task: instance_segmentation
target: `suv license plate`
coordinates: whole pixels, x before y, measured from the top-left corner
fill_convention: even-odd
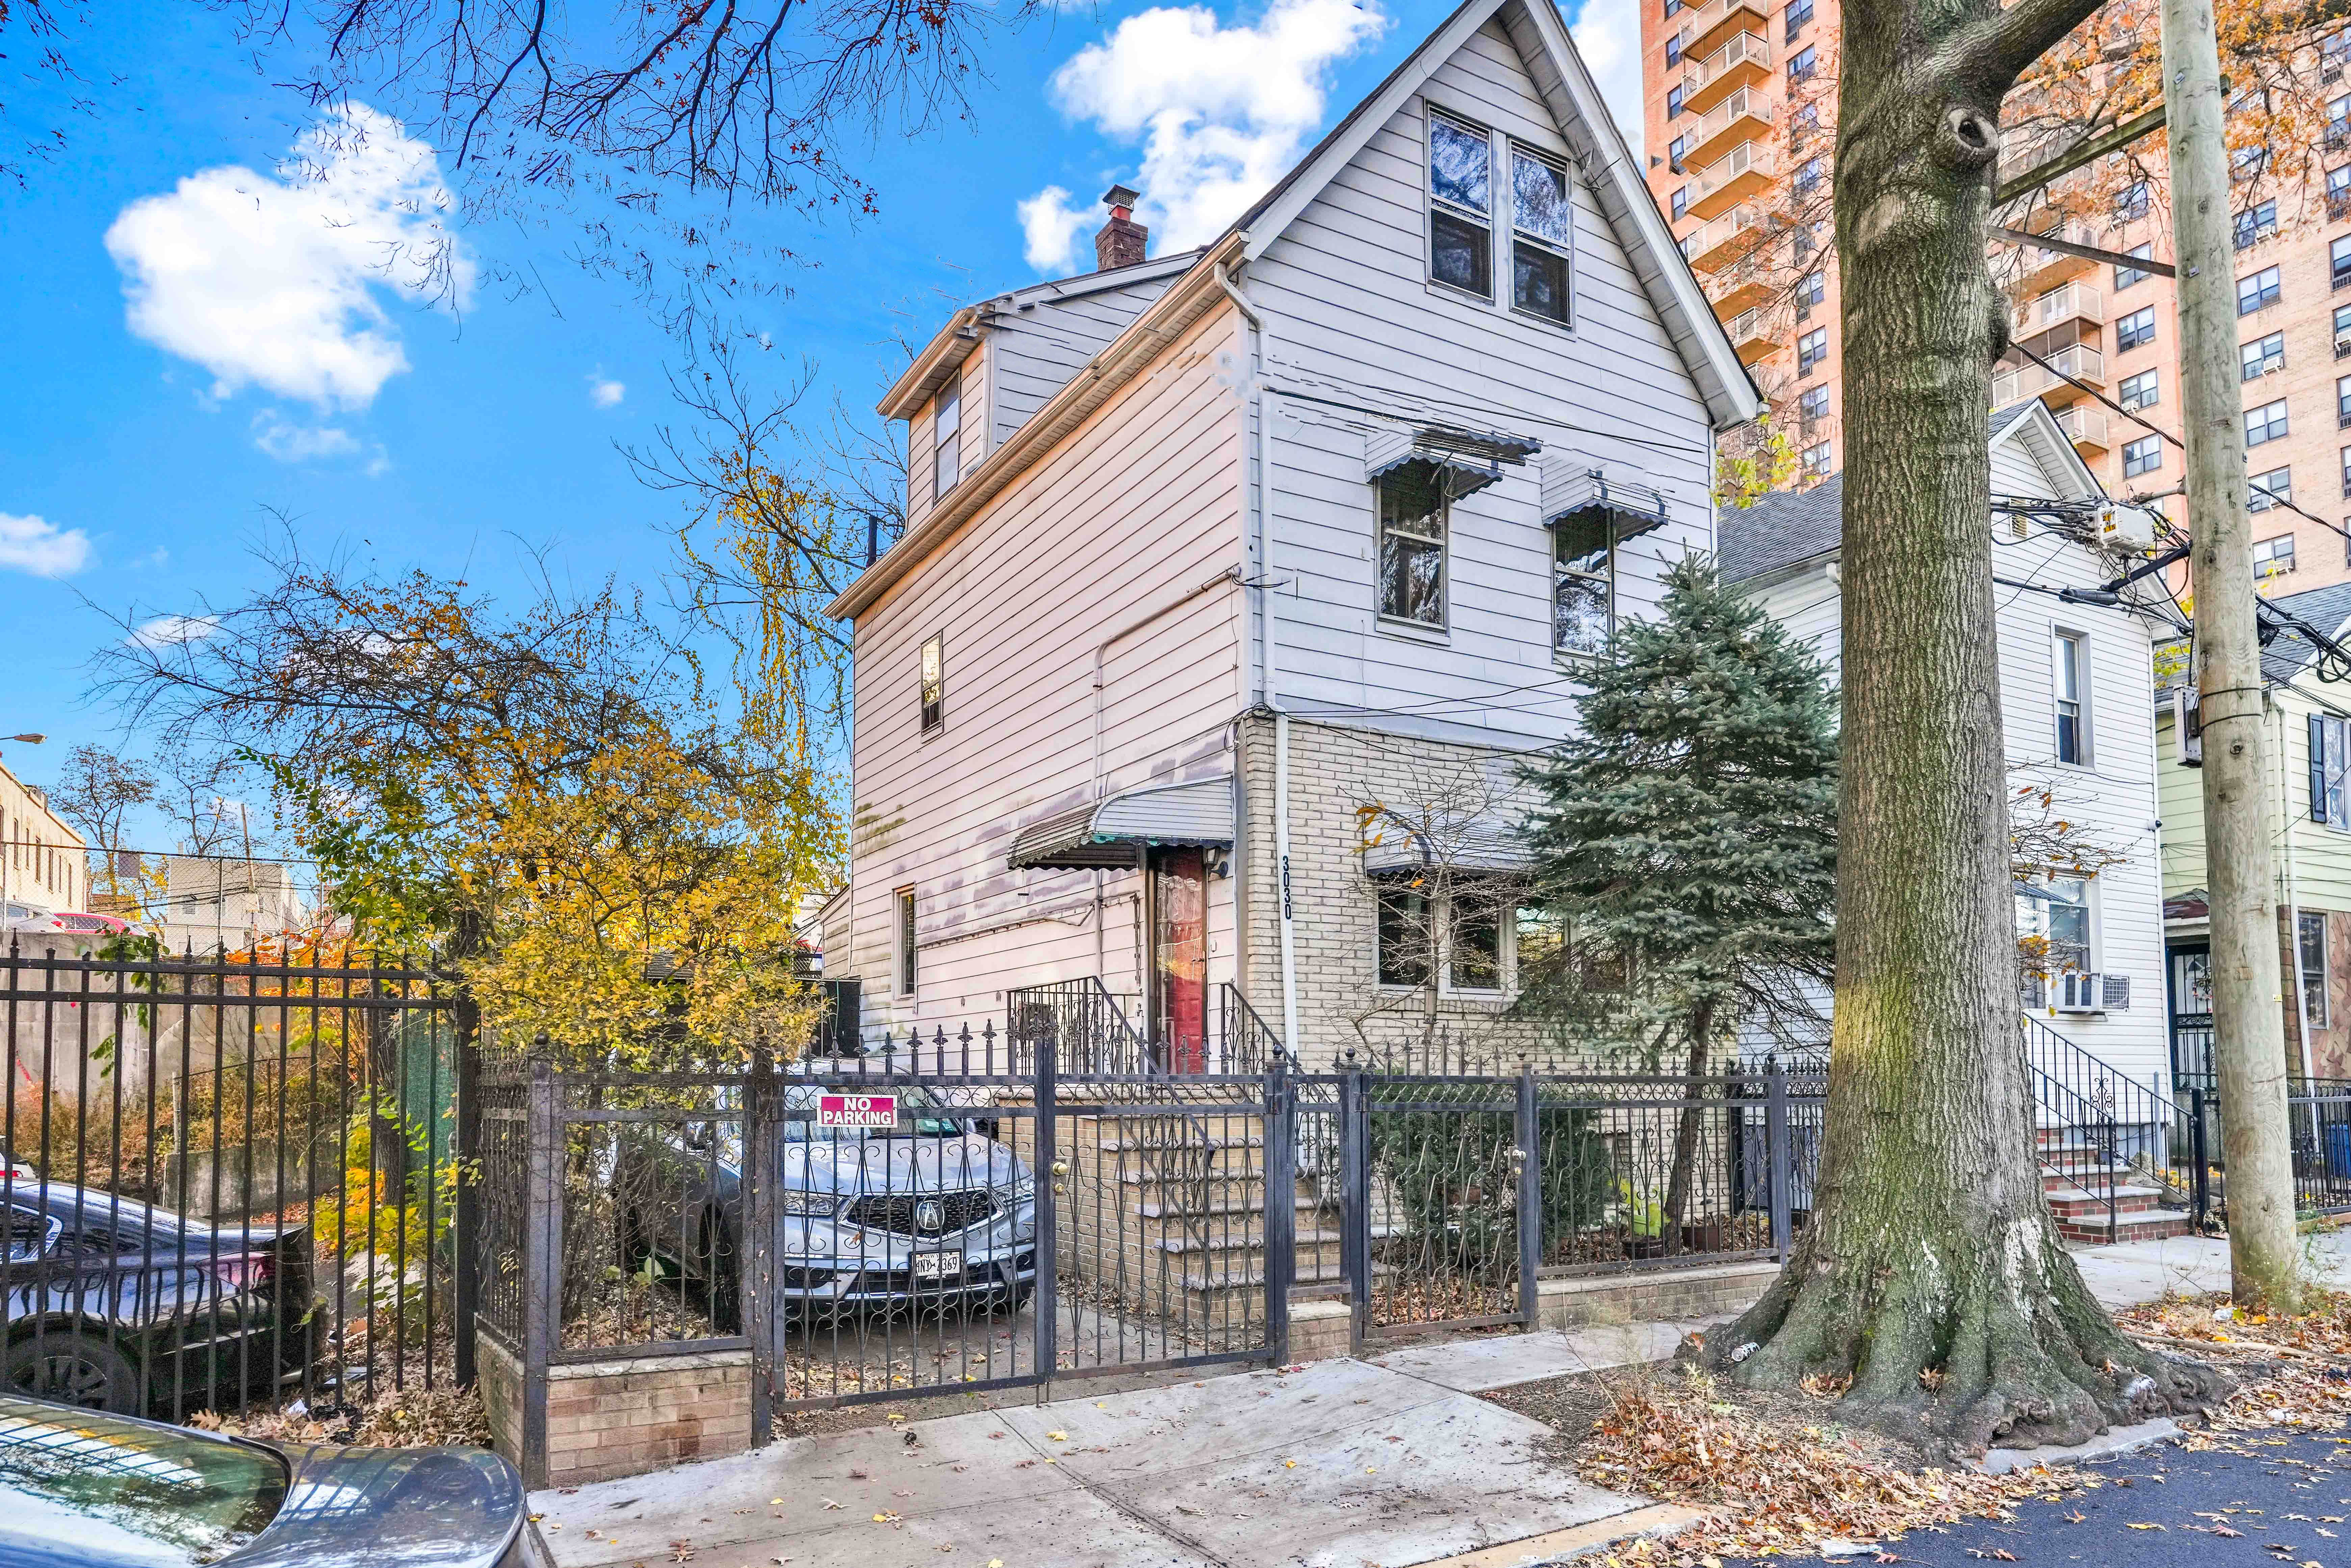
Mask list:
[[[964,1259],[958,1252],[933,1252],[913,1254],[913,1276],[918,1280],[939,1280],[962,1274],[964,1270]]]

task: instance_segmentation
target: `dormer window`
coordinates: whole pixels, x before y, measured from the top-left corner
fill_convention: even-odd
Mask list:
[[[960,437],[960,399],[959,380],[948,382],[938,393],[935,403],[933,471],[933,500],[937,500],[952,488],[959,476]]]
[[[1491,297],[1492,235],[1491,229],[1491,143],[1488,132],[1433,111],[1429,118],[1430,271],[1433,281],[1489,300]]]

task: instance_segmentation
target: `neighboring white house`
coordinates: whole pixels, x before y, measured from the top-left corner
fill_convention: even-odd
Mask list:
[[[1501,1009],[1513,983],[1515,759],[1566,731],[1581,660],[1616,620],[1651,608],[1667,562],[1714,544],[1709,487],[1715,432],[1752,418],[1760,400],[1677,247],[1551,0],[1471,0],[1228,230],[1202,250],[1147,259],[1130,191],[1113,189],[1095,274],[1014,290],[955,313],[880,404],[911,434],[907,533],[831,606],[855,631],[854,810],[848,931],[826,920],[826,975],[862,979],[866,1031],[1001,1020],[1008,988],[1099,977],[1181,1061],[1197,1055],[1231,985],[1311,1063],[1447,1015],[1467,1021]],[[1429,851],[1497,873],[1473,907],[1417,909],[1413,871]],[[1426,919],[1433,955],[1402,934]]]
[[[2085,977],[2029,986],[2035,1014],[2071,1041],[2137,1083],[2168,1094],[2163,923],[2151,650],[2160,624],[2129,607],[2065,601],[2049,590],[2094,589],[2121,575],[2111,559],[2020,512],[1992,516],[2000,647],[1999,685],[2011,781],[2044,783],[2054,794],[2058,814],[2125,859],[2092,879],[2052,878],[2018,891],[2019,933],[2046,938],[2053,966]],[[1841,478],[1803,492],[1775,494],[1721,519],[1722,570],[1835,666],[1841,653]],[[2006,500],[2099,501],[2104,494],[2045,407],[2034,401],[1993,415],[1991,493]]]

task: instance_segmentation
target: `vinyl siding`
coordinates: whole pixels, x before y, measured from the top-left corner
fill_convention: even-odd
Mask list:
[[[992,355],[990,446],[1002,443],[1165,292],[1176,275],[1172,273],[1114,288],[1085,289],[1083,279],[1071,280],[1078,291],[1062,298],[1040,298],[1002,304],[983,316],[983,338]]]
[[[2122,609],[2064,605],[2047,594],[2001,587],[1998,591],[1999,675],[2005,751],[2014,783],[2044,782],[2053,789],[2060,812],[2125,859],[2095,878],[2093,894],[2094,952],[2101,971],[2129,977],[2130,1008],[2100,1015],[2045,1017],[2043,1021],[2092,1054],[2144,1085],[2168,1083],[2160,903],[2166,887],[2155,824],[2158,818],[2150,638],[2147,624]],[[1841,600],[1824,563],[1800,570],[1757,594],[1767,610],[1836,668],[1841,649]],[[2054,587],[2092,585],[2107,580],[2106,568],[2078,545],[2037,528],[2015,540],[2004,517],[1996,524],[1995,570],[2000,576]],[[2089,665],[2091,753],[2086,768],[2054,763],[2054,640],[2060,628],[2083,634]],[[2066,492],[2021,438],[2001,442],[1992,451],[1992,494],[2048,497]]]
[[[963,527],[856,623],[852,967],[866,977],[868,1029],[1001,1019],[1003,987],[1103,973],[1113,990],[1136,990],[1138,876],[1104,873],[1103,919],[1094,917],[1094,873],[1011,872],[1005,856],[1017,829],[1093,797],[1096,768],[1095,656],[1102,652],[1100,768],[1106,789],[1228,770],[1227,727],[1240,700],[1238,574],[1240,547],[1238,401],[1217,378],[1218,355],[1230,353],[1238,318],[1228,306],[1211,314],[1060,446]],[[919,993],[912,1008],[890,995],[893,891],[911,883],[917,891]],[[919,648],[934,633],[944,637],[946,724],[927,738],[919,728]],[[1211,880],[1211,979],[1229,977],[1234,951],[1229,880]]]
[[[1248,287],[1267,321],[1270,430],[1269,524],[1276,698],[1290,707],[1480,744],[1541,745],[1567,732],[1572,681],[1551,651],[1550,538],[1540,518],[1538,462],[1454,507],[1447,629],[1438,639],[1397,632],[1376,621],[1374,595],[1375,498],[1364,475],[1366,431],[1430,422],[1537,438],[1548,457],[1656,486],[1670,497],[1672,523],[1622,548],[1616,580],[1620,615],[1650,612],[1666,562],[1711,545],[1708,419],[1701,401],[1505,32],[1491,23],[1434,75],[1424,95],[1400,110],[1248,271]],[[1573,331],[1446,293],[1426,281],[1422,138],[1429,102],[1547,152],[1568,165],[1574,221]]]

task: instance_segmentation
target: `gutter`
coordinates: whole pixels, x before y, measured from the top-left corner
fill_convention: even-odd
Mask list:
[[[877,412],[886,418],[908,418],[917,412],[941,374],[958,367],[977,344],[977,330],[982,306],[967,306],[957,310],[890,388],[877,406]]]
[[[1235,234],[1207,253],[1121,335],[1086,363],[1045,405],[956,485],[878,561],[868,568],[826,607],[828,617],[850,620],[872,606],[925,557],[1105,403],[1165,347],[1197,322],[1221,298],[1212,269],[1239,255],[1247,237]],[[898,383],[904,388],[935,351],[943,361],[954,335],[952,324]]]

